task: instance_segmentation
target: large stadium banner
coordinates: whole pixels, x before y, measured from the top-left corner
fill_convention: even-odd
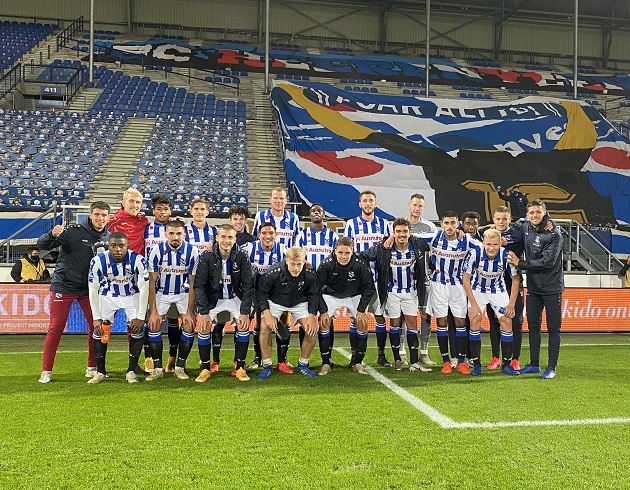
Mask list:
[[[630,332],[630,289],[591,289],[571,288],[564,291],[562,309],[563,319],[562,332],[596,332],[619,331]],[[12,284],[2,284],[2,293],[0,293],[0,334],[46,333],[49,319],[50,295],[47,285],[34,284],[26,285]],[[66,328],[67,333],[87,333],[87,323],[76,301],[72,307]],[[119,333],[126,332],[126,328],[123,311],[119,311],[115,319],[113,331]],[[342,314],[335,322],[335,331],[348,331],[350,319]],[[488,320],[484,312],[483,328],[489,328]],[[374,331],[374,320],[371,316],[369,324],[370,331]],[[527,322],[525,318],[523,328],[527,330]],[[543,330],[547,328],[543,317]]]
[[[230,43],[207,46],[192,45],[181,40],[154,39],[147,41],[129,41],[124,43],[97,41],[93,44],[103,52],[96,56],[96,61],[132,63],[157,66],[186,67],[209,70],[216,69],[264,73],[265,50],[259,47]],[[359,55],[335,53],[315,54],[292,50],[270,49],[270,73],[315,77],[323,77],[411,82],[423,82],[425,78],[425,61],[423,57],[408,58],[400,56]],[[468,66],[443,58],[430,58],[430,83],[447,85],[460,84],[471,86],[566,92],[572,90],[573,74],[568,72],[528,69],[521,70]],[[579,91],[625,95],[630,91],[630,78],[627,74],[609,75],[588,74],[580,73],[578,77]]]
[[[347,218],[357,214],[359,193],[365,189],[375,190],[380,214],[388,219],[408,215],[407,201],[414,192],[424,194],[426,203],[425,218],[436,220],[445,210],[476,210],[489,221],[495,208],[506,203],[497,195],[498,185],[508,192],[517,187],[530,199],[544,199],[553,217],[587,223],[630,223],[630,145],[595,108],[569,100],[532,97],[510,102],[426,98],[349,92],[323,83],[274,81],[271,99],[280,121],[287,178],[305,203],[321,203],[328,215]]]

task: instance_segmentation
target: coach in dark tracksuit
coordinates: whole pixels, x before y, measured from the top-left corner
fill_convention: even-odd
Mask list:
[[[232,290],[234,295],[240,299],[240,314],[249,317],[254,297],[254,280],[250,263],[246,254],[235,244],[227,254],[220,249],[220,244],[216,240],[211,250],[203,253],[200,258],[195,278],[194,289],[196,306],[200,315],[207,315],[218,305],[223,265],[223,260],[228,261]],[[247,330],[243,330],[243,334],[238,334],[241,329],[237,327],[235,334],[235,353],[236,369],[244,368],[249,342],[248,323]],[[210,369],[210,345],[204,341],[198,340],[198,344],[202,369]],[[222,334],[222,330],[215,325],[212,332],[212,343],[220,349]]]
[[[522,374],[532,373],[536,374],[541,372],[539,363],[540,354],[542,312],[545,308],[548,333],[548,367],[540,378],[547,379],[554,378],[560,347],[560,334],[562,315],[562,294],[564,290],[564,281],[562,251],[563,239],[558,226],[550,231],[545,230],[549,217],[544,203],[538,199],[527,204],[527,221],[519,224],[523,237],[525,259],[521,260],[513,252],[509,252],[508,261],[527,273],[527,297],[526,301],[530,348],[530,363],[521,370]]]

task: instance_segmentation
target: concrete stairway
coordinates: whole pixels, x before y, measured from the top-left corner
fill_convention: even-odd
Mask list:
[[[286,186],[286,181],[282,158],[277,137],[276,125],[273,118],[272,107],[264,91],[264,81],[261,76],[252,81],[254,111],[247,111],[255,117],[247,121],[248,162],[249,194],[250,211],[254,212],[257,207],[261,209],[268,207],[270,193],[272,188],[278,186]]]
[[[115,145],[103,164],[99,173],[85,197],[85,203],[88,204],[96,200],[102,200],[110,204],[113,212],[120,207],[122,194],[128,187],[139,161],[141,153],[152,130],[155,123],[154,119],[129,118],[126,123]]]

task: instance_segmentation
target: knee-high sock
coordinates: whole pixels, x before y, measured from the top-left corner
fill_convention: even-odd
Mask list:
[[[471,355],[470,360],[476,365],[480,364],[481,340],[480,330],[470,330],[469,335],[469,340]]]
[[[352,353],[353,357],[356,353],[357,335],[357,330],[356,325],[352,320],[349,326],[349,339],[351,351],[351,355]]]
[[[212,332],[212,350],[213,362],[220,362],[220,352],[222,344],[223,336],[223,331],[224,325],[217,324],[214,328]]]
[[[178,355],[176,363],[176,367],[185,368],[187,358],[192,348],[194,340],[194,333],[190,332],[182,331],[181,337],[178,350]]]
[[[201,364],[201,370],[205,369],[210,370],[210,362],[211,340],[211,334],[207,333],[207,334],[198,333],[198,347]]]
[[[322,359],[322,364],[330,364],[331,351],[330,344],[330,330],[325,331],[320,331],[318,335],[319,344],[320,352]]]
[[[161,332],[148,332],[149,347],[151,356],[153,359],[155,369],[156,368],[162,368],[162,363],[163,341]]]
[[[387,332],[385,323],[381,322],[377,322],[375,327],[375,331],[377,342],[378,356],[380,357],[385,355],[385,351],[387,336]]]
[[[169,351],[169,357],[177,357],[177,351],[181,337],[181,330],[176,320],[168,319],[168,329]]]
[[[101,343],[101,338],[97,335],[95,331],[92,337],[92,341],[93,347],[96,363],[97,370],[99,373],[106,374],[105,365],[105,361],[107,349],[108,344]]]
[[[144,331],[138,334],[131,334],[129,342],[129,362],[127,371],[134,371],[138,364],[138,360],[142,351],[143,346],[145,341],[145,333]]]
[[[278,360],[278,364],[286,361],[287,357],[287,354],[290,342],[292,328],[289,325],[289,336],[287,340],[281,340],[276,334],[277,352]]]
[[[261,359],[260,338],[260,327],[256,326],[253,330],[253,343],[254,353],[256,358]]]
[[[428,355],[428,347],[430,338],[431,330],[431,316],[427,315],[427,317],[421,321],[420,342],[420,353],[423,355]]]
[[[459,361],[463,362],[466,356],[468,348],[468,338],[466,329],[465,325],[461,327],[456,327],[456,342],[457,356]]]
[[[334,326],[334,321],[331,321],[330,330],[330,345],[331,353],[334,346],[334,333],[335,335]]]
[[[449,340],[448,327],[446,326],[442,327],[438,325],[436,334],[438,342],[438,346],[444,363],[450,362],[449,351]]]
[[[151,350],[149,344],[149,339],[148,330],[144,330],[143,335],[143,341],[145,359],[151,357]],[[131,338],[127,339],[130,340],[130,339]]]
[[[356,333],[356,344],[355,348],[356,350],[352,362],[355,364],[359,364],[363,361],[367,348],[368,336],[368,332],[363,333],[358,331]]]
[[[237,329],[236,334],[235,351],[236,365],[236,369],[245,368],[245,364],[246,360],[249,343],[249,331],[238,331]]]
[[[490,338],[492,353],[492,357],[499,357],[500,353],[499,351],[500,347],[500,329],[499,322],[494,315],[494,312],[490,313],[491,311],[491,307],[488,307],[488,314],[490,322]]]
[[[414,364],[418,363],[419,359],[418,349],[419,347],[418,331],[416,329],[412,329],[408,328],[407,331],[407,342],[409,349],[409,360],[410,364]]]
[[[393,356],[395,361],[401,360],[400,351],[400,328],[396,327],[390,326],[389,337]]]
[[[501,331],[501,340],[502,362],[502,366],[504,367],[510,363],[512,359],[513,345],[513,332],[507,332]]]

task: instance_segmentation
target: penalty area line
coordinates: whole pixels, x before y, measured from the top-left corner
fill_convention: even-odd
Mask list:
[[[440,412],[378,372],[373,368],[369,366],[365,366],[366,370],[370,376],[410,404],[444,429],[464,429],[516,427],[549,426],[605,425],[630,423],[630,418],[601,418],[566,420],[532,420],[505,422],[500,421],[496,422],[456,422]],[[333,349],[348,359],[351,359],[351,354],[343,348],[336,347]]]

